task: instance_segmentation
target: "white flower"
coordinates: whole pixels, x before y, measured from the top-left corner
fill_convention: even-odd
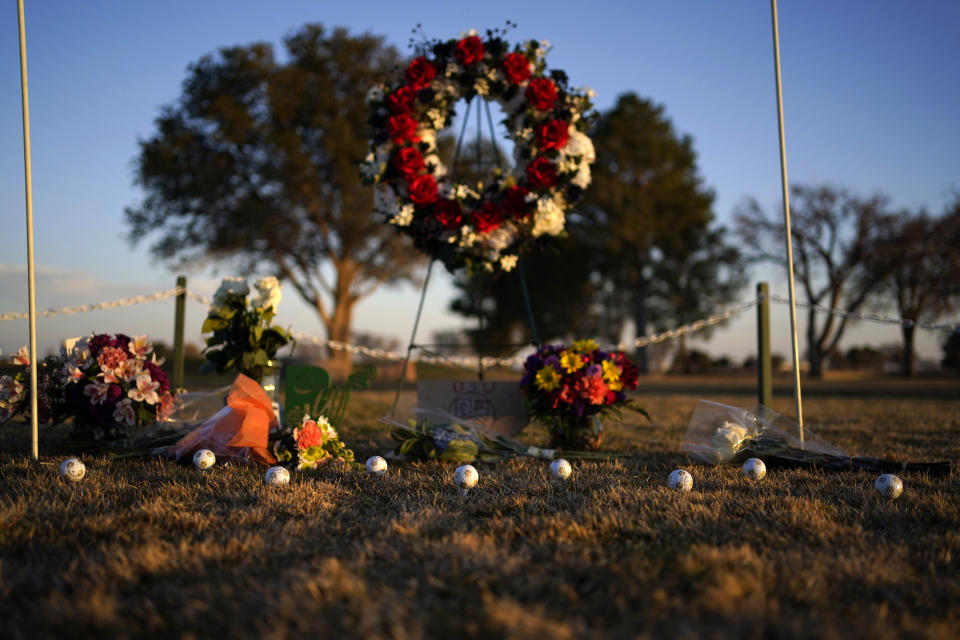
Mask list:
[[[252,307],[257,310],[262,312],[272,308],[275,313],[282,298],[281,286],[277,278],[273,276],[259,278],[254,285],[257,290],[257,295],[251,302]]]
[[[577,175],[571,180],[571,183],[585,190],[589,185],[592,179],[590,167],[588,163],[584,162],[580,164]]]
[[[593,163],[596,159],[595,149],[590,137],[581,132],[572,125],[569,128],[569,135],[568,140],[561,152],[569,156],[580,156],[582,160],[588,163]]]
[[[497,252],[507,247],[512,241],[514,237],[513,231],[504,224],[491,231],[487,232],[485,238],[487,246]]]
[[[514,255],[503,255],[500,259],[500,263],[501,269],[505,272],[510,272],[516,265],[518,261],[518,256]]]
[[[478,95],[484,96],[489,94],[489,88],[490,88],[488,80],[485,78],[478,78],[474,84],[474,89]]]
[[[396,214],[389,219],[389,222],[395,225],[403,227],[409,225],[412,221],[415,208],[413,204],[407,204],[402,206]]]
[[[153,349],[149,342],[148,336],[144,334],[142,335],[133,336],[128,347],[130,353],[139,359],[145,359],[147,355],[151,353]]]
[[[245,278],[239,277],[225,277],[213,298],[213,307],[224,306],[233,296],[244,298],[249,294],[249,288]]]
[[[428,110],[426,115],[435,129],[443,129],[445,122],[445,115],[440,109],[434,108]]]
[[[128,392],[128,397],[137,402],[143,401],[151,405],[159,403],[159,397],[157,390],[160,386],[158,382],[154,382],[148,373],[142,373],[136,377],[136,388],[131,388]]]
[[[381,85],[375,85],[369,89],[366,95],[366,100],[368,103],[377,102],[383,99],[384,95],[384,87]]]
[[[436,131],[432,129],[422,128],[417,131],[417,135],[420,139],[421,143],[424,143],[427,147],[427,151],[428,153],[436,150]]]
[[[714,450],[719,462],[722,463],[732,458],[742,446],[744,442],[748,439],[748,430],[741,425],[734,422],[727,421],[716,430],[713,439]]]
[[[110,385],[98,381],[94,381],[84,387],[84,395],[90,398],[91,405],[99,405],[104,403],[106,399],[108,390]]]
[[[557,235],[563,231],[565,223],[565,216],[563,208],[552,198],[543,197],[537,203],[537,208],[534,215],[534,225],[531,232],[534,238],[545,234],[550,235]]]
[[[5,375],[0,378],[0,400],[11,400],[15,402],[19,400],[24,391],[24,387],[22,383],[14,379],[10,375]]]
[[[128,397],[119,401],[116,405],[113,414],[114,420],[118,423],[124,423],[132,427],[136,421],[136,416],[132,404],[132,402]]]

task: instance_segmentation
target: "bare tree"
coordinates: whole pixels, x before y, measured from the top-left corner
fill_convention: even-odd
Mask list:
[[[882,302],[892,301],[904,322],[901,329],[903,341],[901,360],[901,372],[905,377],[914,375],[914,331],[916,322],[931,322],[955,309],[960,299],[960,193],[955,202],[940,218],[930,216],[924,211],[914,214],[905,211],[894,215],[882,215],[877,221],[877,235],[867,260],[867,268],[861,275],[869,279],[881,277],[879,290]]]
[[[831,186],[797,186],[791,189],[792,236],[794,252],[794,274],[808,303],[823,306],[832,312],[841,309],[853,312],[862,307],[884,278],[885,274],[866,268],[868,254],[873,244],[877,220],[884,212],[887,201],[882,195],[863,199]],[[772,216],[765,212],[754,199],[750,199],[737,210],[737,232],[745,243],[745,251],[751,259],[786,264],[784,252],[784,226],[779,216]],[[824,359],[834,351],[848,325],[849,317],[832,314],[821,314],[810,308],[807,317],[807,343],[811,377],[821,377]]]

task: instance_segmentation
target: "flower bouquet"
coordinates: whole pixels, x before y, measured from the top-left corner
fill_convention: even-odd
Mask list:
[[[932,462],[905,462],[861,456],[851,456],[839,448],[827,442],[805,426],[803,442],[796,435],[798,428],[795,422],[761,405],[746,409],[700,400],[691,419],[681,448],[696,460],[708,464],[740,464],[752,457],[760,458],[769,467],[796,467],[811,466],[836,471],[858,469],[878,473],[921,471],[937,474],[949,473],[951,465],[950,461]]]
[[[340,439],[336,430],[326,417],[321,416],[314,420],[306,415],[299,426],[282,430],[279,437],[274,444],[274,452],[280,464],[293,467],[299,470],[312,470],[331,464],[338,464],[350,467],[360,466],[354,461],[354,454]]]
[[[73,417],[72,437],[78,440],[93,441],[107,441],[130,437],[167,418],[174,410],[176,397],[146,335],[130,337],[123,334],[92,334],[87,338],[68,342],[59,356],[50,356],[44,360],[38,399],[38,406],[43,416],[58,422]],[[4,376],[0,383],[5,395],[16,398],[20,408],[27,403],[20,380]],[[26,350],[22,349],[15,362],[29,367]]]
[[[526,457],[549,460],[561,457],[556,449],[546,449],[513,441],[501,435],[490,433],[482,424],[463,419],[441,410],[419,408],[414,410],[419,418],[406,423],[387,417],[382,417],[381,421],[392,426],[391,437],[398,445],[387,457],[407,461],[442,461],[464,463],[479,461],[484,462],[495,462],[514,457]],[[567,451],[561,456],[571,459],[603,460],[628,457],[628,454]]]
[[[214,297],[201,331],[205,334],[212,333],[206,340],[206,346],[203,352],[208,361],[202,370],[214,369],[219,373],[234,369],[261,384],[265,375],[275,367],[273,360],[278,350],[293,340],[289,330],[271,324],[282,296],[278,280],[274,277],[261,278],[254,284],[258,294],[248,302],[249,288],[244,278],[224,278]]]
[[[646,414],[627,398],[625,392],[636,388],[638,383],[638,369],[623,353],[601,351],[594,340],[574,341],[571,346],[545,345],[525,361],[520,390],[527,399],[529,416],[546,424],[551,436],[551,446],[567,449],[597,449],[602,439],[602,415],[627,408]]]

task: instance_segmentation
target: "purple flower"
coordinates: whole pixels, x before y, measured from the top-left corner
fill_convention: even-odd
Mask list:
[[[157,391],[161,394],[169,390],[169,381],[167,376],[160,366],[153,362],[147,362],[145,368],[149,373],[153,381],[159,384]]]

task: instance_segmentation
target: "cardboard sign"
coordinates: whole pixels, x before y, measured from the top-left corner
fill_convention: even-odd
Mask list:
[[[329,373],[322,367],[303,365],[290,365],[286,367],[284,424],[298,426],[306,414],[316,418],[319,412],[318,402],[323,394],[331,386],[331,379]]]
[[[483,424],[491,432],[508,437],[514,436],[529,423],[518,382],[422,380],[417,385],[419,408],[443,410],[460,418],[467,419]]]

